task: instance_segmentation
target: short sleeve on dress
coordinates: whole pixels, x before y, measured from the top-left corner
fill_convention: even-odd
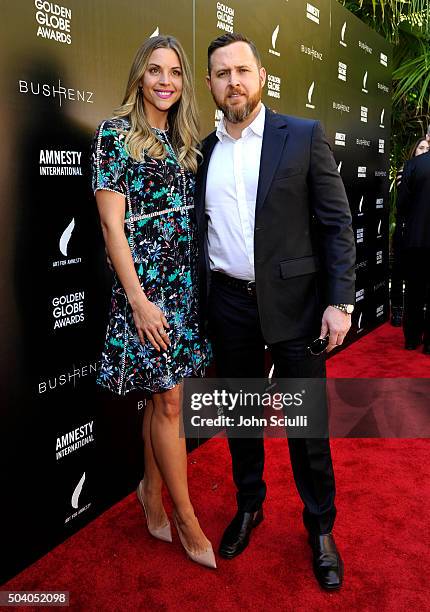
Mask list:
[[[92,152],[92,188],[94,193],[98,190],[106,190],[115,192],[125,196],[126,194],[126,183],[125,178],[127,155],[124,145],[124,141],[125,135],[119,131],[112,121],[104,121],[98,128],[94,137]]]

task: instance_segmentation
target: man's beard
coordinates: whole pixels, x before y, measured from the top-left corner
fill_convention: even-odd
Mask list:
[[[227,121],[234,124],[244,122],[257,106],[261,99],[261,89],[253,96],[248,98],[245,104],[241,105],[230,106],[222,103],[212,94],[214,101],[217,106],[223,113]]]

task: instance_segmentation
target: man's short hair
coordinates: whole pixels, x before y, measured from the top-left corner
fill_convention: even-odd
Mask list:
[[[214,52],[218,49],[227,46],[236,42],[244,42],[248,44],[256,60],[258,67],[260,68],[262,64],[260,55],[256,46],[254,42],[247,37],[239,33],[230,33],[219,36],[211,42],[208,48],[208,70],[209,76],[211,69],[211,57]]]

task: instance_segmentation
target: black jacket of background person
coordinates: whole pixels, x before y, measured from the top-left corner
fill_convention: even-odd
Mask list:
[[[402,180],[399,193],[397,227],[404,223],[404,231],[402,244],[403,248],[423,248],[430,249],[430,152],[412,158],[407,162],[404,168]]]
[[[355,303],[355,249],[350,210],[344,187],[329,145],[319,122],[274,113],[266,109],[257,194],[254,239],[254,257],[256,289],[261,326],[265,341],[269,344],[319,333],[323,309],[330,303]],[[210,272],[206,240],[207,220],[205,213],[205,199],[208,164],[218,138],[213,131],[202,143],[203,160],[198,170],[196,190],[196,209],[199,238],[202,322],[206,315],[206,311]]]

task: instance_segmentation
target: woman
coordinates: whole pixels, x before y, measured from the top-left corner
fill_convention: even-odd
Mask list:
[[[115,271],[110,316],[98,383],[121,395],[134,390],[144,391],[148,397],[143,424],[145,476],[138,486],[137,495],[145,511],[149,533],[160,539],[172,541],[170,525],[162,501],[162,482],[166,484],[174,505],[174,519],[180,539],[189,557],[202,565],[216,568],[212,546],[204,534],[194,513],[187,488],[187,465],[185,439],[178,434],[183,377],[202,374],[208,358],[208,347],[199,332],[197,294],[197,240],[195,236],[194,185],[197,166],[198,122],[190,65],[179,42],[171,36],[157,36],[144,42],[138,51],[132,65],[124,99],[114,118],[103,122],[95,134],[93,154],[93,185],[107,251]]]
[[[403,226],[404,220],[397,216],[396,223],[396,230],[393,237],[392,246],[391,288],[390,294],[391,302],[391,324],[396,327],[402,326],[403,310],[403,295],[404,275],[402,263],[402,242]],[[430,146],[428,141],[424,136],[415,142],[409,151],[408,160],[429,151]],[[399,190],[401,184],[403,172],[403,165],[396,174],[396,185]]]

